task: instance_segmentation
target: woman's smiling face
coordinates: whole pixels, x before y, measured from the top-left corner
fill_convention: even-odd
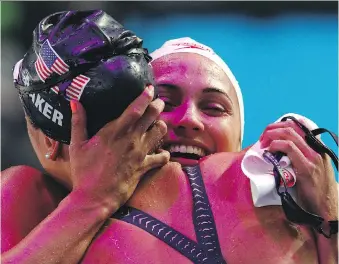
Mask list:
[[[239,107],[236,93],[232,85],[224,71],[216,64],[212,61],[198,54],[186,53],[177,53],[162,57],[152,62],[156,84],[159,92],[159,96],[165,103],[165,108],[159,117],[167,124],[168,132],[164,140],[164,148],[170,151],[172,161],[176,161],[184,165],[192,165],[197,164],[199,158],[217,152],[230,152],[239,151],[241,146],[241,131]]]

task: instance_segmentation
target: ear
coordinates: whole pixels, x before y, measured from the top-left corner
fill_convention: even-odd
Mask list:
[[[47,151],[46,155],[50,156],[48,158],[51,160],[55,161],[58,156],[60,153],[61,145],[62,145],[61,143],[50,138],[46,136],[44,136],[44,143],[47,150]]]

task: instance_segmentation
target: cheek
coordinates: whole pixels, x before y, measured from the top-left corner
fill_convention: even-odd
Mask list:
[[[182,117],[185,112],[181,111],[183,110],[179,108],[176,109],[169,112],[163,112],[159,115],[158,119],[163,121],[169,126],[173,125],[173,121],[174,122]]]
[[[166,113],[162,113],[164,112],[160,113],[160,114],[157,119],[160,120],[164,121],[167,125],[168,119],[168,114]]]
[[[228,122],[221,122],[223,123],[217,122],[219,123],[212,124],[208,124],[207,128],[208,126],[209,133],[215,144],[217,152],[226,152],[235,151],[235,134],[232,128],[232,125]]]

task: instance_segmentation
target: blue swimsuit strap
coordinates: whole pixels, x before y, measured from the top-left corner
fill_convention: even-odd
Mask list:
[[[135,208],[127,206],[121,207],[112,217],[134,225],[144,230],[161,240],[195,263],[222,264],[226,264],[226,262],[223,258],[221,251],[213,215],[205,188],[199,165],[193,167],[185,167],[184,170],[188,176],[193,196],[193,221],[198,243],[193,241],[167,225],[146,213]]]
[[[132,207],[127,206],[123,206],[112,216],[115,218],[134,225],[142,229],[161,240],[170,246],[174,249],[178,251],[183,255],[188,258],[194,263],[207,263],[208,258],[206,253],[197,243],[178,232],[162,222],[144,212]]]
[[[205,187],[201,171],[199,166],[195,166],[193,167],[184,167],[183,169],[189,177],[190,185],[192,190],[193,202],[193,210],[192,214],[195,231],[197,238],[198,244],[203,246],[207,252],[209,256],[219,259],[223,259],[215,223],[213,215]]]

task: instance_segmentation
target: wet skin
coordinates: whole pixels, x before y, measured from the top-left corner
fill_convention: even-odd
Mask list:
[[[200,161],[204,182],[215,220],[222,252],[228,264],[237,263],[299,263],[317,263],[317,251],[312,232],[305,227],[292,225],[286,219],[281,206],[270,206],[257,208],[253,206],[248,178],[242,173],[240,165],[245,151],[240,152],[240,140],[239,109],[235,92],[226,75],[211,62],[200,57],[181,56],[173,56],[169,62],[160,60],[153,64],[156,80],[159,87],[160,96],[166,103],[165,111],[159,116],[167,123],[168,132],[164,140],[164,148],[170,150],[171,144],[197,146],[204,150],[209,156]],[[187,177],[181,169],[181,165],[194,165],[198,163],[197,159],[188,159],[183,156],[179,157],[172,157],[171,162],[160,169],[149,172],[137,188],[127,204],[150,214],[193,240],[196,240],[192,218],[192,194]],[[121,221],[110,218],[92,242],[81,263],[89,264],[118,263],[192,263],[188,259],[163,242],[137,227]],[[10,248],[24,237],[56,207],[61,198],[54,193],[50,188],[46,188],[45,176],[33,170],[30,177],[21,172],[24,178],[17,179],[16,183],[7,182],[10,191],[12,185],[16,186],[20,195],[6,203],[9,212],[13,212],[13,219],[24,219],[25,215],[31,215],[34,209],[34,219],[27,219],[17,240],[4,243],[3,247]],[[23,179],[28,179],[32,187],[28,188]],[[20,208],[15,213],[9,208]],[[20,189],[18,183],[22,183]]]
[[[277,263],[317,263],[317,252],[312,233],[307,227],[293,225],[287,221],[283,212],[281,206],[270,206],[259,208],[253,206],[248,178],[241,171],[240,163],[244,153],[219,153],[206,158],[201,164],[206,189],[211,205],[215,220],[222,252],[227,263],[252,263],[257,260],[264,264]],[[128,204],[150,214],[196,242],[196,240],[192,218],[192,196],[188,181],[185,174],[178,163],[172,162],[155,172],[144,180]],[[82,263],[192,263],[188,259],[161,241],[137,227],[114,219],[110,219],[101,233],[92,243]]]
[[[234,153],[240,149],[240,121],[239,108],[235,91],[223,71],[208,59],[195,54],[185,54],[181,53],[158,59],[153,64],[156,82],[159,88],[159,97],[167,103],[160,118],[166,122],[168,130],[164,140],[164,148],[172,152],[171,163],[149,174],[138,187],[128,204],[150,214],[196,242],[192,214],[192,194],[187,177],[180,167],[199,164],[197,159],[187,158],[186,154],[174,153],[170,146],[176,145],[197,146],[207,154],[214,154],[204,158],[200,163],[207,192],[214,216],[223,255],[228,263],[279,263],[317,263],[317,252],[312,232],[305,227],[295,226],[288,222],[280,206],[270,206],[259,208],[253,206],[248,178],[242,173],[240,165],[245,151]],[[190,263],[192,262],[163,242],[137,227],[121,221],[110,219],[101,233],[93,242],[82,263]]]

